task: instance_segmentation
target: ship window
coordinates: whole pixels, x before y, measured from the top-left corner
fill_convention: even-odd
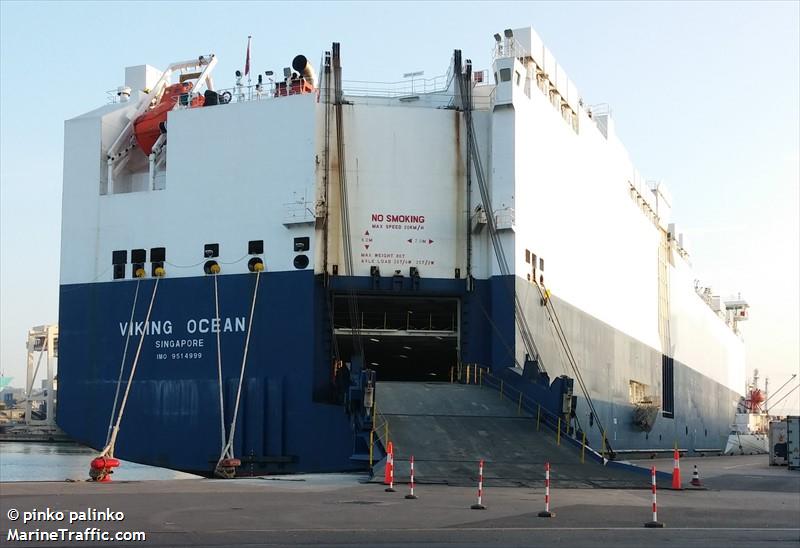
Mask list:
[[[503,82],[507,82],[511,80],[511,69],[509,68],[501,68],[499,72],[500,76],[500,81]]]
[[[117,250],[112,252],[112,265],[123,265],[127,264],[127,250]]]
[[[264,246],[264,242],[265,241],[261,240],[248,241],[248,254],[254,255],[257,254],[263,254]]]
[[[535,271],[537,263],[537,255],[532,253],[531,255],[532,263],[534,271]]]
[[[531,260],[531,254],[530,250],[526,249],[525,252],[525,262],[529,264],[530,264]]]
[[[667,418],[674,418],[674,359],[662,354],[662,415]]]
[[[113,279],[121,279],[125,278],[126,264],[113,264]]]
[[[543,258],[539,258],[539,268],[542,272],[544,269],[544,262]]]
[[[219,257],[219,246],[218,242],[213,244],[204,244],[204,255],[206,258]]]
[[[135,249],[131,251],[131,262],[136,263],[142,263],[146,262],[146,253],[147,253],[145,249]]]

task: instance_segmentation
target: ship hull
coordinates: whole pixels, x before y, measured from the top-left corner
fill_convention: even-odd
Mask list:
[[[144,321],[156,283],[152,280],[63,285],[61,291],[58,423],[73,439],[99,449],[105,445],[126,341],[128,345],[119,398],[120,402],[140,340],[142,346],[114,454],[130,461],[210,475],[220,454],[222,439],[215,325],[220,329],[225,435],[229,435],[257,275],[243,274],[218,277],[219,325],[215,323],[214,277],[165,278],[159,281],[148,328],[143,340],[137,323]],[[514,367],[515,327],[509,288],[515,281],[520,295],[525,281],[512,277],[477,280],[470,291],[464,279],[421,279],[415,284],[407,277],[399,287],[391,278],[382,278],[377,285],[369,277],[333,278],[328,288],[310,270],[260,274],[234,442],[234,454],[244,462],[240,474],[323,472],[365,469],[367,463],[355,457],[358,442],[331,375],[332,353],[330,315],[326,306],[331,292],[379,295],[385,298],[442,297],[459,300],[459,361],[489,366],[496,374]],[[578,391],[577,419],[592,445],[600,447],[602,426],[610,446],[617,452],[666,450],[677,444],[688,450],[723,449],[738,395],[685,364],[674,362],[675,417],[658,415],[649,433],[634,425],[634,409],[627,394],[629,379],[644,379],[658,387],[661,376],[661,353],[553,296],[597,413],[591,417],[586,398]],[[551,379],[567,373],[539,301],[526,299],[526,316],[542,352],[542,361]],[[137,284],[139,288],[132,331],[128,325]]]

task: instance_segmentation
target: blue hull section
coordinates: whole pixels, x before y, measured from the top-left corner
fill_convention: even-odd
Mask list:
[[[163,278],[159,285],[116,447],[116,456],[137,462],[209,475],[220,455],[222,441],[215,328],[220,331],[226,430],[230,426],[244,349],[247,323],[256,275],[219,275],[220,324],[215,326],[213,277]],[[260,278],[235,439],[235,455],[243,460],[242,474],[340,471],[366,469],[366,463],[350,457],[364,450],[338,397],[331,374],[332,344],[328,299],[329,291],[311,271],[263,273]],[[99,449],[105,445],[125,343],[130,339],[123,379],[128,378],[155,281],[141,280],[132,330],[128,324],[138,282],[128,281],[61,286],[60,323],[58,423],[75,440]],[[618,363],[611,367],[587,358],[582,374],[590,386],[617,386],[593,397],[596,410],[614,449],[669,449],[676,441],[681,447],[701,449],[716,447],[727,434],[737,394],[675,361],[675,418],[658,417],[651,433],[642,432],[631,423],[632,409],[624,391],[632,375],[628,364]],[[514,364],[515,330],[512,289],[517,281],[513,276],[476,282],[471,292],[463,279],[331,278],[330,291],[389,296],[423,296],[457,298],[460,303],[460,361],[490,366],[499,376]],[[573,348],[586,347],[588,356],[598,356],[623,343],[651,363],[655,377],[660,375],[660,354],[566,304],[564,310],[581,329],[570,336]],[[577,388],[578,417],[594,445],[599,445],[599,433]],[[539,341],[543,341],[548,329],[536,308],[526,313]],[[531,394],[554,412],[560,401],[537,388]],[[512,372],[508,382],[529,382]],[[545,357],[544,365],[557,363],[554,355]]]

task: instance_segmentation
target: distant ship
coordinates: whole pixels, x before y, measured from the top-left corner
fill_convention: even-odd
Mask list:
[[[73,438],[100,449],[114,437],[119,458],[203,474],[293,472],[365,469],[375,402],[382,381],[450,382],[452,370],[478,367],[541,395],[540,404],[598,448],[607,443],[616,453],[724,449],[745,381],[744,349],[738,326],[749,314],[745,300],[725,301],[696,283],[683,234],[670,218],[671,199],[664,183],[648,181],[637,172],[617,136],[609,107],[590,105],[532,28],[519,28],[487,37],[494,51],[490,70],[480,70],[455,49],[444,76],[427,79],[417,73],[396,84],[344,79],[339,43],[323,54],[318,72],[299,54],[275,81],[273,70],[237,73],[234,87],[219,90],[212,76],[217,58],[208,53],[161,70],[145,65],[128,67],[110,103],[66,121],[60,292],[59,425]]]
[[[746,395],[741,398],[724,451],[725,454],[765,454],[769,452],[769,427],[770,417],[765,408],[767,394],[759,388],[759,370],[755,368],[752,380],[748,385]]]

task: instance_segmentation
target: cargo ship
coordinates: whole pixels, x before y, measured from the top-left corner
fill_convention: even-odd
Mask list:
[[[164,70],[145,65],[129,67],[109,103],[66,121],[60,290],[60,354],[58,423],[73,438],[101,450],[113,440],[116,457],[205,475],[364,470],[382,382],[449,383],[480,370],[519,387],[597,447],[613,447],[613,453],[724,449],[744,383],[744,348],[738,325],[749,313],[745,300],[726,302],[696,282],[683,234],[670,216],[671,199],[665,185],[642,178],[618,138],[609,107],[589,104],[533,29],[519,27],[486,38],[493,51],[490,67],[480,68],[455,49],[442,77],[387,83],[343,79],[346,56],[335,42],[316,68],[300,54],[282,71],[237,71],[233,88],[215,88],[213,53],[174,63]]]

